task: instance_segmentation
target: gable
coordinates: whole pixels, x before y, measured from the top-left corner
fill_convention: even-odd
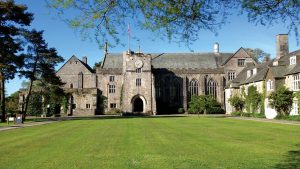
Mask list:
[[[256,66],[257,64],[257,63],[254,58],[247,53],[245,49],[241,47],[240,49],[225,61],[222,65],[226,65],[229,62],[233,60],[235,61],[236,60],[240,58],[241,59],[248,59],[245,61],[252,61]]]
[[[73,55],[57,72],[57,74],[63,74],[74,75],[78,75],[79,72],[82,72],[84,74],[91,74],[93,73],[91,69],[88,65],[84,63],[75,56]]]

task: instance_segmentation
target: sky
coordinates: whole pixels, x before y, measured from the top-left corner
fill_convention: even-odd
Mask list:
[[[240,47],[251,48],[259,48],[270,54],[274,58],[276,49],[275,42],[276,44],[275,38],[277,34],[284,34],[289,32],[285,25],[279,23],[271,27],[256,25],[252,23],[248,23],[247,17],[243,15],[238,16],[231,16],[228,23],[218,30],[218,35],[207,31],[203,31],[199,33],[199,39],[188,47],[183,44],[180,44],[166,40],[162,40],[159,38],[155,39],[153,33],[136,28],[131,23],[131,35],[140,38],[139,42],[133,39],[131,40],[130,44],[132,50],[137,51],[140,44],[141,51],[145,53],[173,53],[177,52],[182,53],[191,52],[191,48],[195,52],[213,52],[213,43],[218,42],[220,46],[220,52],[236,52]],[[59,55],[63,56],[66,62],[72,55],[76,55],[80,59],[84,56],[88,56],[88,64],[93,68],[94,63],[102,60],[104,51],[100,49],[95,41],[89,40],[84,41],[79,32],[71,28],[64,22],[58,18],[55,12],[47,7],[44,0],[14,0],[18,4],[24,4],[28,7],[28,11],[34,14],[34,19],[30,28],[40,30],[44,30],[44,37],[49,46],[57,49]],[[6,92],[7,96],[20,89],[22,81],[26,79],[20,79],[17,75],[16,78],[7,82],[6,87]],[[300,49],[300,45],[298,47],[295,36],[292,31],[289,35],[289,50],[292,51]],[[128,47],[119,45],[117,47],[107,49],[110,53],[127,51]],[[120,37],[122,42],[126,44],[128,36],[125,34]],[[64,63],[60,63],[56,68],[58,70]]]

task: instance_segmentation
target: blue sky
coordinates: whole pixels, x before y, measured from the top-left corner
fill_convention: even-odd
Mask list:
[[[211,52],[213,49],[213,43],[218,42],[220,46],[220,52],[235,52],[241,47],[256,48],[260,48],[266,52],[270,53],[273,58],[275,55],[275,36],[278,34],[289,33],[284,24],[277,24],[271,27],[257,26],[252,23],[248,23],[246,16],[240,15],[242,16],[233,16],[229,18],[229,22],[220,29],[217,36],[210,32],[205,31],[199,32],[199,39],[189,47],[195,52]],[[102,60],[103,55],[103,51],[98,48],[98,44],[94,41],[87,40],[83,41],[79,33],[75,30],[69,27],[62,21],[58,18],[55,12],[46,7],[44,0],[15,0],[16,3],[24,4],[28,6],[28,11],[34,13],[34,20],[30,27],[39,30],[44,30],[44,36],[50,47],[55,47],[60,55],[64,57],[67,61],[72,55],[76,55],[79,59],[86,55],[88,58],[88,65],[93,66],[95,62]],[[131,40],[131,50],[137,50],[139,44],[143,53],[176,52],[191,52],[189,48],[183,44],[171,43],[167,40],[156,39],[152,37],[155,35],[150,32],[138,30],[131,23],[131,32],[132,36],[136,36],[140,39],[139,43],[135,40]],[[20,89],[23,79],[16,77],[15,79],[8,82],[6,86],[7,96]],[[290,51],[300,49],[300,46],[297,46],[296,40],[292,31],[289,37],[289,41]],[[109,49],[109,52],[123,52],[128,48],[120,45]],[[127,36],[125,35],[121,39],[123,43],[127,43]],[[63,63],[56,68],[58,69]]]

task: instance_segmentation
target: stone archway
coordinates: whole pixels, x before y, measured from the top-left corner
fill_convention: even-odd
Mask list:
[[[145,112],[146,108],[146,105],[147,103],[144,97],[140,95],[137,95],[133,97],[131,101],[132,108],[132,112],[136,112],[141,113]]]
[[[142,99],[138,97],[138,98],[135,99],[133,103],[133,112],[143,112],[143,110],[144,108]]]

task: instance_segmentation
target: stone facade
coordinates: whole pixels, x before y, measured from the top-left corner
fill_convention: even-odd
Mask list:
[[[289,53],[288,40],[288,35],[284,34],[276,35],[276,58],[270,62],[254,65],[249,64],[244,68],[233,81],[226,85],[225,89],[226,111],[229,114],[235,110],[228,102],[229,98],[234,95],[242,95],[242,89],[244,89],[246,93],[249,86],[256,86],[258,92],[263,93],[265,88],[266,96],[264,102],[265,107],[264,108],[265,116],[270,119],[276,118],[277,114],[276,110],[271,107],[269,103],[268,96],[278,88],[278,87],[283,86],[287,87],[291,91],[295,92],[299,91],[300,85],[300,50]],[[293,106],[290,115],[298,115],[298,109],[299,105],[296,97],[295,97],[293,102]]]
[[[214,44],[214,52],[208,53],[176,53],[146,54],[139,52],[128,51],[121,53],[110,53],[106,51],[101,65],[94,70],[87,65],[87,58],[80,60],[73,55],[56,73],[65,83],[64,89],[73,95],[70,99],[71,105],[69,115],[87,115],[104,114],[111,110],[116,108],[128,113],[134,112],[151,114],[164,113],[177,113],[178,109],[183,108],[186,112],[188,109],[188,103],[191,99],[191,95],[212,95],[225,108],[225,93],[224,89],[225,85],[236,77],[244,68],[248,63],[257,64],[251,56],[242,48],[233,53],[220,53],[218,44]]]

